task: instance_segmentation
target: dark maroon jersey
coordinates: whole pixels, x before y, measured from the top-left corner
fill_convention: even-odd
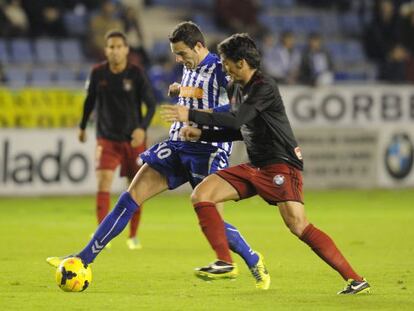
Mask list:
[[[104,138],[117,141],[130,141],[133,130],[137,128],[147,129],[155,112],[156,101],[150,84],[147,78],[140,68],[132,64],[128,64],[124,71],[116,74],[110,71],[108,62],[104,62],[92,68],[87,89],[87,96],[84,103],[84,107],[82,119],[80,123],[80,128],[85,130],[91,111],[96,110],[97,123],[96,130],[98,138]],[[143,102],[147,107],[147,111],[144,117],[142,111],[142,106]]]
[[[222,141],[226,139],[238,140],[242,138],[246,145],[247,153],[252,164],[258,167],[262,167],[270,164],[281,163],[289,163],[302,171],[303,165],[302,156],[286,114],[285,108],[277,86],[275,82],[270,76],[266,75],[257,70],[249,82],[243,87],[239,84],[233,84],[228,86],[228,93],[230,96],[230,102],[234,103],[232,112],[218,112],[208,113],[194,110],[190,110],[189,116],[189,120],[199,124],[220,126],[228,129],[213,133],[203,130],[203,135],[201,139],[208,141]]]

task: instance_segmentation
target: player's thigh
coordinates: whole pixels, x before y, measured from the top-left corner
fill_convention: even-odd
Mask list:
[[[113,170],[105,169],[97,169],[96,172],[98,191],[100,191],[109,192],[111,188],[114,176],[114,172]]]
[[[146,148],[145,143],[141,145],[136,147],[132,147],[129,142],[123,144],[123,153],[121,163],[120,175],[124,177],[125,175],[129,181],[133,181],[132,180],[142,164],[139,157],[141,153],[145,152]]]
[[[204,202],[212,202],[216,203],[223,202],[230,200],[239,200],[239,195],[235,188],[232,185],[222,178],[215,174],[207,176],[201,183],[199,183],[193,191],[191,198],[193,203]]]
[[[290,230],[294,234],[299,237],[300,237],[303,231],[309,223],[307,219],[304,206],[301,202],[291,201],[287,201],[285,202],[281,202],[277,203],[278,208],[281,215],[286,225]]]
[[[128,189],[128,191],[138,204],[141,204],[150,198],[168,189],[168,185],[166,177],[153,168],[151,168],[148,164],[144,164],[139,170],[132,181]]]

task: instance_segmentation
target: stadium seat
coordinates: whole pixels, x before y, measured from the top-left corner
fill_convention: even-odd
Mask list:
[[[319,19],[321,22],[321,26],[324,34],[327,35],[335,35],[341,32],[338,30],[340,29],[337,14],[327,13],[325,14],[321,14],[319,15]]]
[[[49,86],[53,84],[51,71],[49,69],[43,68],[39,67],[41,68],[34,68],[31,73],[31,77],[30,84],[34,86]]]
[[[267,10],[267,9],[271,9],[275,7],[280,8],[291,8],[296,5],[296,0],[263,0],[260,2],[263,8]]]
[[[26,86],[28,77],[27,70],[23,68],[16,68],[10,67],[12,68],[6,68],[5,70],[6,82],[8,86],[13,87],[21,87]]]
[[[155,41],[151,49],[151,57],[154,59],[159,59],[164,57],[168,57],[170,53],[170,49],[169,42],[166,40]]]
[[[278,21],[276,16],[271,14],[268,14],[268,12],[263,12],[258,15],[258,21],[263,25],[270,31],[273,32],[277,32],[281,30],[280,25],[279,27]]]
[[[58,45],[61,58],[62,62],[65,63],[79,63],[83,62],[84,59],[82,49],[79,41],[75,39],[65,39],[60,41]]]
[[[343,63],[344,61],[343,57],[344,51],[344,45],[342,42],[338,41],[327,41],[326,44],[325,43],[327,49],[330,53],[333,59],[334,63]]]
[[[350,40],[352,41],[346,41],[343,48],[342,59],[347,63],[361,63],[365,61],[365,54],[362,47],[360,42],[355,40]]]
[[[44,38],[40,39],[37,39],[34,43],[34,49],[37,62],[44,64],[51,64],[56,63],[58,62],[58,58],[56,45],[56,41],[52,39],[49,39]]]
[[[163,6],[172,7],[176,7],[187,8],[191,7],[192,0],[152,0],[151,3],[153,5]]]
[[[350,13],[343,14],[339,16],[339,20],[340,28],[343,32],[344,33],[350,35],[361,35],[363,27],[362,27],[360,19],[358,15],[354,12],[348,12]]]
[[[212,19],[210,15],[201,13],[194,13],[193,16],[192,20],[198,25],[199,25],[202,31],[207,32],[218,32],[218,31],[213,19]]]
[[[323,30],[321,21],[319,17],[315,15],[304,15],[302,18],[302,24],[304,28],[304,32],[307,33],[315,32],[319,33],[323,32],[321,31]]]
[[[215,5],[215,0],[196,0],[198,1],[193,1],[191,2],[193,7],[198,9],[209,10],[213,10]]]
[[[0,39],[0,63],[2,63],[4,64],[9,62],[9,54],[7,50],[6,40]]]
[[[78,73],[74,70],[68,68],[62,67],[61,67],[57,69],[56,74],[56,84],[62,86],[77,84],[81,83],[78,79]]]
[[[92,67],[92,65],[90,64],[85,64],[80,68],[77,79],[80,83],[85,83],[85,82],[89,77]]]
[[[69,35],[74,36],[86,36],[88,31],[88,15],[86,14],[77,14],[73,12],[66,12],[63,17],[63,21],[64,25],[67,30]]]
[[[10,48],[12,61],[16,63],[32,63],[34,58],[32,49],[30,41],[26,39],[15,39],[10,42]]]

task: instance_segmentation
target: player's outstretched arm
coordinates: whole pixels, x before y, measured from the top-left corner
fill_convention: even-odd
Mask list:
[[[188,120],[189,109],[185,106],[181,105],[161,105],[161,110],[160,112],[161,116],[165,121],[170,122],[177,122],[175,121],[183,122],[187,122]]]
[[[163,105],[161,111],[161,115],[164,120],[168,122],[185,122],[192,121],[198,124],[218,126],[225,127],[237,130],[244,124],[255,118],[259,114],[253,105],[241,105],[237,113],[229,112],[206,112],[198,110],[193,110],[181,105]]]
[[[239,130],[226,129],[218,130],[202,130],[198,128],[188,126],[180,129],[180,134],[182,138],[188,141],[197,141],[197,140],[209,142],[226,142],[240,140],[244,140]]]

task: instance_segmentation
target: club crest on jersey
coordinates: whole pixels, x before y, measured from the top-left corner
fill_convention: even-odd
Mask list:
[[[277,174],[279,175],[274,176],[273,181],[277,186],[279,186],[283,185],[285,181],[285,177],[283,175]]]
[[[126,91],[131,91],[132,87],[132,80],[128,79],[124,79],[123,82],[123,89]]]
[[[294,150],[295,153],[298,159],[300,160],[304,159],[302,157],[302,155],[300,147],[296,147]]]

